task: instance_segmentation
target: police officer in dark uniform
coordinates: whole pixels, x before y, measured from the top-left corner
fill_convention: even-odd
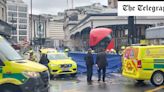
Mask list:
[[[96,61],[96,65],[98,69],[98,81],[101,81],[101,70],[103,73],[103,79],[102,77],[104,83],[105,81],[106,72],[106,68],[108,65],[107,60],[106,53],[104,49],[100,49],[102,50],[97,54]]]
[[[90,85],[92,83],[92,79],[93,69],[94,61],[92,53],[92,49],[90,49],[92,48],[88,49],[88,52],[86,56],[85,57],[86,64],[87,68],[87,81]]]

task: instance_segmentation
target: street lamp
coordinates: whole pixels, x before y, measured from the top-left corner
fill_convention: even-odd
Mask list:
[[[42,33],[41,30],[42,32],[41,27],[41,16],[39,14],[39,40],[40,50],[42,47]]]
[[[128,19],[128,44],[134,44],[134,26],[135,28],[134,21],[134,16],[129,16]]]
[[[31,1],[31,5],[30,3],[31,7],[31,17],[30,15],[31,19],[30,17],[31,21],[30,19],[31,24],[30,22],[31,30],[30,28],[31,32],[31,40],[30,38],[31,42],[30,44],[32,45],[33,38],[32,34],[33,36],[32,31],[32,0]]]

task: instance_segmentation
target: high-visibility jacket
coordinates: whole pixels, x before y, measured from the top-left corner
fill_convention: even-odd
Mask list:
[[[30,50],[29,53],[29,60],[36,62],[37,62],[37,58],[36,55],[35,55],[33,50]]]

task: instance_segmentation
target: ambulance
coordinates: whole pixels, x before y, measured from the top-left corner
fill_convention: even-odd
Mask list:
[[[122,71],[123,76],[137,80],[139,82],[143,82],[145,80],[150,80],[153,85],[158,86],[163,85],[164,83],[164,45],[161,45],[157,46],[130,46],[126,48],[124,53],[123,56],[123,65],[122,63],[123,73]]]
[[[4,38],[0,36],[0,92],[49,92],[49,76],[48,69],[44,66],[35,62],[34,62],[27,60],[23,59],[10,45]]]

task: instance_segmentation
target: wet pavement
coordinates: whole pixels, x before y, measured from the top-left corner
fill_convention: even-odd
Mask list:
[[[93,76],[93,81],[92,85],[88,85],[86,81],[86,76],[84,75],[78,75],[78,77],[76,78],[72,78],[68,76],[64,77],[55,78],[55,79],[51,81],[51,87],[50,92],[147,92],[145,91],[152,92],[164,92],[164,87],[158,88],[157,91],[151,91],[156,88],[148,81],[143,82],[146,84],[137,84],[136,81],[122,77],[121,74],[112,74],[109,76],[107,76],[106,81],[105,83],[97,81],[97,76]]]
[[[94,75],[93,77],[93,81],[92,85],[88,85],[86,81],[86,76],[85,74],[81,74],[76,77],[78,78],[73,78],[69,76],[61,76],[52,80],[51,79],[50,86],[51,84],[50,92],[164,92],[164,86],[156,87],[155,87],[148,81],[143,82],[146,84],[137,84],[135,80],[131,79],[124,78],[121,74],[115,73],[111,73],[113,74],[108,75],[105,83],[97,81],[97,75]],[[28,57],[24,55],[24,57],[25,57],[27,58]],[[38,53],[37,56],[39,55]]]

